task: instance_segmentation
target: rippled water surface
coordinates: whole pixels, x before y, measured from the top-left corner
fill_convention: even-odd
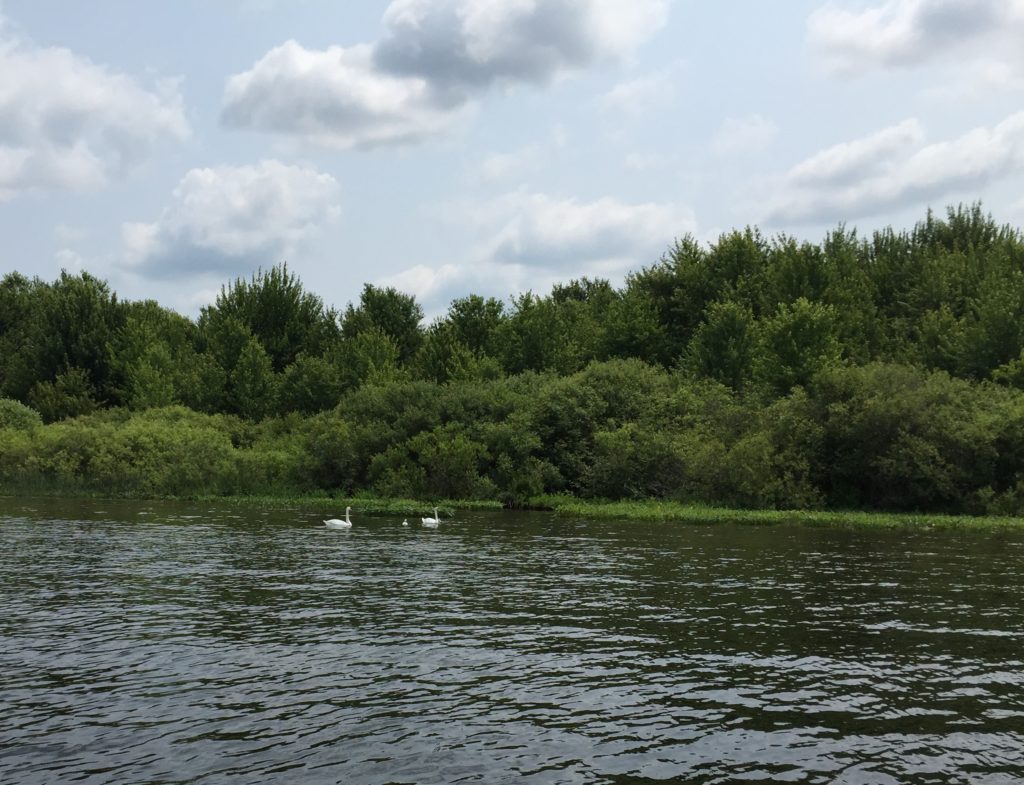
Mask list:
[[[758,782],[823,783],[1019,783],[1024,781],[1024,533],[659,525],[560,519],[540,514],[463,514],[434,532],[393,518],[358,515],[350,532],[327,531],[315,514],[174,505],[0,500],[0,782],[6,783],[535,783]]]

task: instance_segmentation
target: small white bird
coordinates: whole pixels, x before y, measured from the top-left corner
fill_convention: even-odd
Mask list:
[[[351,507],[346,507],[345,518],[344,520],[336,519],[327,519],[323,521],[327,528],[332,529],[348,529],[352,527],[352,523],[349,517],[351,509]]]
[[[409,525],[407,519],[405,520],[403,520],[402,525],[403,526],[407,527]]]
[[[429,528],[437,528],[441,521],[438,512],[438,508],[433,508],[434,514],[434,518],[427,517],[425,518],[421,518],[422,525]]]

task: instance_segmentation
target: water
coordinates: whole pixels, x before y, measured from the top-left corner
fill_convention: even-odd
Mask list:
[[[354,512],[351,532],[327,531],[313,514],[163,504],[0,501],[0,782],[7,783],[544,783],[753,782],[828,783],[1020,783],[1024,773],[1024,532],[883,531],[812,528],[705,527],[563,520],[540,514],[462,514],[436,531]]]

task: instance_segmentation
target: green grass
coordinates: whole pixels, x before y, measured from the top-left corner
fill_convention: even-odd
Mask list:
[[[961,516],[940,514],[813,510],[763,510],[737,509],[659,500],[631,501],[584,500],[562,495],[547,495],[532,498],[525,508],[533,510],[550,511],[558,515],[594,519],[673,522],[696,524],[737,523],[755,525],[799,524],[819,526],[970,528],[977,529],[1024,527],[1024,518],[997,516]],[[384,499],[371,496],[333,497],[324,494],[296,495],[287,493],[255,496],[217,496],[213,495],[159,496],[98,492],[82,486],[58,486],[51,483],[33,483],[29,485],[0,485],[0,497],[116,499],[153,499],[210,503],[249,508],[272,509],[298,509],[333,514],[341,514],[348,505],[361,513],[416,516],[430,514],[436,505],[444,516],[452,516],[456,510],[501,511],[502,505],[496,501],[454,500],[422,501],[407,499]]]
[[[346,506],[350,506],[361,513],[418,516],[432,514],[435,505],[443,516],[452,516],[455,510],[479,510],[500,511],[503,507],[498,501],[448,500],[429,502],[405,499],[383,499],[366,496],[345,497],[299,496],[206,496],[190,497],[190,500],[243,507],[257,507],[261,509],[294,509],[343,514]]]
[[[531,509],[549,510],[561,515],[585,518],[617,519],[637,521],[669,521],[698,524],[737,523],[757,525],[771,525],[791,523],[825,526],[858,526],[891,527],[910,526],[944,528],[991,528],[1024,527],[1024,518],[993,516],[960,516],[939,514],[812,510],[764,510],[734,509],[666,501],[595,501],[555,495],[534,498],[529,505]]]
[[[427,502],[407,499],[383,499],[370,496],[332,497],[322,493],[306,495],[286,493],[262,495],[235,495],[227,496],[198,494],[181,496],[99,492],[84,485],[55,484],[49,481],[16,485],[0,484],[0,497],[151,500],[213,503],[228,506],[265,509],[300,509],[342,515],[347,505],[361,513],[418,516],[431,514],[435,505],[443,515],[451,516],[455,510],[480,510],[499,511],[503,508],[500,502],[472,500],[440,500]]]

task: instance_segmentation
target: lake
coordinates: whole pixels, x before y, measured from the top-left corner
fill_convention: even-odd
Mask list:
[[[461,513],[435,530],[353,510],[354,529],[329,532],[316,514],[190,504],[0,499],[0,783],[495,783],[787,782],[792,783],[1018,783],[1024,780],[1024,532],[682,525],[562,519],[539,513]]]

